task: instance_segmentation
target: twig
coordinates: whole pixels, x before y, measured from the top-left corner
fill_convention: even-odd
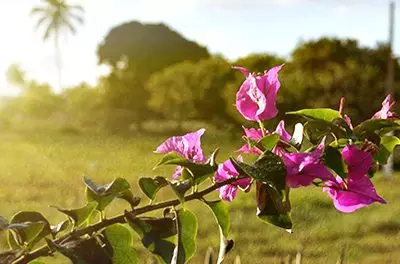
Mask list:
[[[102,220],[102,221],[93,225],[80,229],[74,231],[64,235],[57,239],[53,240],[54,243],[57,244],[67,239],[68,240],[73,237],[80,237],[87,234],[91,234],[104,228],[111,225],[118,223],[126,223],[124,214],[121,214],[112,218]],[[176,206],[180,204],[180,199],[176,199],[167,201],[140,207],[129,212],[134,215],[138,215],[146,213],[152,211],[172,206]],[[239,179],[244,177],[237,177],[228,179],[222,182],[218,182],[211,186],[199,192],[196,192],[185,197],[184,201],[189,201],[199,199],[217,189],[223,186],[234,182]],[[45,245],[23,256],[12,264],[27,264],[31,261],[37,258],[46,256],[50,256],[53,252],[47,245]]]

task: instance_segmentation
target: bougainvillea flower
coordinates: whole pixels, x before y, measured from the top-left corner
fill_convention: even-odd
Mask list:
[[[285,124],[284,120],[281,120],[278,125],[275,131],[275,133],[279,134],[282,141],[288,142],[290,141],[292,137],[287,131],[285,128]]]
[[[263,134],[261,130],[262,129],[248,128],[243,127],[246,138],[253,141],[258,141],[263,138]],[[262,152],[261,150],[254,146],[254,147],[249,146],[249,144],[244,144],[237,152],[243,153],[246,154],[261,154]],[[265,134],[267,135],[271,133],[267,130],[265,130]]]
[[[243,190],[248,191],[251,183],[251,178],[242,178],[230,184],[225,185],[219,188],[218,191],[220,194],[220,198],[226,201],[230,202],[234,199],[237,194],[238,187]],[[239,175],[235,168],[230,160],[226,160],[223,164],[219,164],[218,169],[214,177],[215,182],[219,182],[224,181],[231,178],[238,177]],[[238,160],[243,161],[239,155]]]
[[[386,96],[386,97],[382,103],[382,107],[380,111],[379,111],[373,115],[372,119],[387,119],[395,116],[395,114],[389,110],[395,105],[395,101],[391,102],[391,96],[390,94]]]
[[[292,137],[287,131],[285,128],[285,124],[283,120],[281,120],[278,125],[275,131],[275,133],[279,134],[280,136],[280,140],[286,142],[290,142],[292,138]],[[285,151],[285,147],[281,144],[278,141],[278,144],[274,147],[275,148],[271,151],[275,154],[281,157],[284,155]]]
[[[245,134],[245,135],[248,139],[256,142],[262,139],[263,135],[261,129],[249,128],[247,128],[243,127]],[[274,133],[280,135],[280,140],[288,142],[291,140],[292,136],[287,132],[285,128],[285,124],[283,120],[281,120],[278,125]],[[249,144],[245,144],[238,150],[236,151],[238,152],[246,154],[258,154],[256,155],[263,154],[261,150],[254,146],[250,148]],[[279,146],[276,146],[273,151],[276,154],[282,150]],[[266,135],[270,135],[271,134],[268,130],[264,130]]]
[[[242,72],[246,78],[236,95],[236,107],[245,119],[252,121],[259,121],[273,119],[278,113],[276,106],[277,93],[280,87],[280,83],[278,79],[278,73],[283,65],[274,67],[262,75],[251,74],[247,69],[241,67],[232,67]]]
[[[324,181],[335,180],[334,176],[322,162],[321,157],[324,147],[324,139],[315,150],[309,153],[287,153],[283,152],[281,157],[286,167],[287,172],[286,181],[287,185],[292,188],[311,185],[313,181],[318,178]]]
[[[201,147],[201,137],[204,133],[206,129],[202,128],[195,132],[189,133],[182,136],[176,136],[169,138],[165,141],[159,146],[157,148],[155,152],[158,153],[167,153],[174,152],[184,157],[191,162],[199,164],[203,164],[207,162],[206,156],[205,158]],[[181,175],[182,167],[178,166],[173,176],[175,178]]]
[[[367,174],[372,165],[373,161],[371,154],[360,149],[355,145],[347,145],[342,151],[342,156],[347,166],[348,172],[352,174],[363,175]]]
[[[340,176],[336,177],[335,181],[329,181],[325,183],[326,187],[324,187],[323,191],[328,193],[329,197],[333,200],[336,209],[342,212],[349,213],[361,208],[369,205],[375,202],[386,203],[386,201],[378,195],[374,187],[367,174],[372,165],[373,158],[369,153],[359,149],[355,145],[345,146],[342,152],[343,157],[348,169],[348,178],[346,184]]]

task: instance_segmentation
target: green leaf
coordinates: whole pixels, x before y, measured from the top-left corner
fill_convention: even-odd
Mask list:
[[[191,162],[189,161],[185,158],[178,154],[174,152],[171,152],[163,156],[163,158],[158,162],[154,168],[155,169],[163,165],[179,165],[181,166],[190,165]]]
[[[347,178],[347,169],[345,163],[341,154],[340,151],[335,148],[330,146],[326,146],[324,150],[323,159],[325,165],[326,165],[334,171],[340,176],[343,178]]]
[[[131,191],[132,190],[126,190],[120,193],[116,196],[117,198],[122,199],[126,201],[130,204],[132,209],[133,209],[140,204],[141,200],[140,197],[136,196],[133,195]]]
[[[172,258],[174,253],[176,236],[177,232],[174,218],[160,218],[140,217],[136,217],[130,213],[126,211],[125,216],[127,222],[130,226],[139,236],[143,245],[154,254],[157,256],[162,263],[171,263]]]
[[[105,190],[102,194],[107,196],[110,195],[118,196],[120,194],[130,189],[130,185],[126,179],[120,178],[116,178],[114,181],[109,184],[105,186]]]
[[[22,211],[13,216],[8,227],[8,229],[12,230],[12,234],[9,234],[9,243],[11,248],[15,249],[15,246],[22,247],[32,248],[35,244],[47,235],[51,234],[51,230],[50,225],[46,218],[41,214],[37,212],[31,211]]]
[[[222,263],[226,255],[233,246],[233,240],[228,240],[228,236],[230,231],[230,221],[228,208],[227,204],[220,200],[216,201],[204,201],[212,211],[215,218],[219,227],[220,235],[220,247],[218,259],[217,263]]]
[[[7,233],[7,241],[10,249],[16,250],[21,249],[21,247],[18,243],[16,239],[16,234],[12,234],[14,233],[10,231],[10,232]]]
[[[59,232],[61,232],[65,230],[69,227],[70,223],[68,220],[65,220],[61,222],[55,226],[51,226],[51,232],[54,238]]]
[[[103,186],[97,184],[87,177],[85,177],[84,180],[87,187],[86,190],[86,197],[88,202],[95,201],[98,203],[97,210],[102,211],[116,198],[124,199],[128,201],[132,207],[136,206],[140,202],[139,198],[134,197],[130,190],[130,185],[127,180],[121,178],[117,178],[112,182]]]
[[[298,115],[314,120],[320,120],[325,121],[330,123],[337,118],[340,118],[341,116],[339,112],[335,110],[327,108],[316,108],[314,109],[305,109],[297,111],[288,112],[285,114],[291,114]]]
[[[319,120],[312,120],[305,123],[304,128],[305,136],[308,138],[311,143],[316,144],[320,142],[323,137],[329,134],[334,134],[336,138],[347,138],[351,136],[345,129],[334,124]]]
[[[212,211],[215,218],[218,224],[222,231],[222,234],[226,237],[228,237],[230,230],[230,221],[228,208],[227,204],[220,200],[216,200],[218,201],[205,201],[205,202]]]
[[[110,264],[112,263],[110,257],[108,253],[105,249],[100,243],[100,238],[93,236],[89,238],[77,238],[73,240],[68,240],[68,242],[61,244],[57,244],[50,240],[51,239],[46,239],[47,244],[51,249],[60,253],[70,259],[72,263],[77,264],[86,264],[99,263]]]
[[[110,248],[112,259],[112,264],[132,264],[139,263],[139,258],[137,253],[133,247],[133,239],[130,231],[124,226],[120,224],[113,224],[115,225],[108,226],[103,232],[105,238]]]
[[[255,179],[271,185],[275,187],[279,190],[285,189],[286,183],[286,170],[281,158],[271,152],[266,151],[256,161],[253,165],[249,165],[238,161],[232,158],[231,159],[234,166],[239,173],[244,176],[248,176]]]
[[[11,233],[14,235],[15,242],[18,244],[19,247],[23,247],[33,245],[36,240],[35,240],[43,230],[45,225],[45,223],[41,222],[25,222],[22,224],[15,225],[11,224],[9,227],[10,230],[15,231]]]
[[[370,119],[361,123],[354,128],[354,134],[362,139],[362,136],[366,134],[368,132],[375,132],[383,129],[387,132],[398,129],[400,128],[400,125],[394,121],[390,120],[380,119]]]
[[[214,168],[217,167],[218,167],[218,165],[216,161],[216,158],[219,152],[219,148],[217,148],[217,150],[216,148],[210,156],[209,161],[210,166]]]
[[[145,178],[139,178],[139,185],[141,189],[146,195],[150,200],[154,200],[157,193],[161,188],[168,185],[167,181],[164,177],[158,176],[154,178],[143,177]]]
[[[181,202],[182,204],[184,201],[184,197],[186,192],[193,186],[191,178],[187,180],[178,180],[168,181],[169,184],[171,188],[177,196]]]
[[[98,195],[91,190],[91,189],[87,187],[85,191],[86,195],[86,201],[87,199],[88,203],[93,202],[97,202],[97,210],[102,211],[115,199],[115,196],[104,196]]]
[[[292,227],[292,223],[290,215],[290,203],[288,197],[283,197],[283,193],[270,186],[259,181],[256,181],[256,188],[257,210],[257,216],[263,221],[271,224],[285,229],[291,232]]]
[[[187,263],[194,254],[196,250],[196,241],[197,229],[198,225],[195,215],[186,209],[183,208],[176,211],[176,215],[177,215],[176,219],[178,239],[177,249],[174,253],[173,259],[171,263],[178,264],[183,264]]]
[[[276,134],[270,134],[272,135],[268,135],[259,140],[256,145],[262,150],[265,151],[272,151],[272,149],[276,146],[280,139],[280,135]]]
[[[309,141],[313,144],[317,144],[321,141],[323,137],[330,133],[330,130],[325,122],[318,121],[314,120],[313,120],[306,122],[304,125],[304,131],[305,135]]]
[[[93,201],[88,203],[83,207],[76,209],[62,209],[55,206],[51,206],[57,209],[59,211],[67,215],[72,221],[75,228],[79,227],[84,224],[91,215],[95,210],[99,204],[95,201]]]
[[[165,155],[161,160],[154,168],[155,169],[162,165],[178,165],[188,169],[193,176],[195,180],[196,184],[198,184],[205,180],[209,175],[213,173],[217,170],[218,166],[215,161],[215,158],[218,152],[216,149],[212,155],[210,161],[205,164],[197,164],[192,162],[188,160],[176,153],[172,152]]]
[[[378,155],[375,155],[375,160],[376,160],[381,164],[386,164],[387,162],[387,160],[397,145],[400,145],[400,140],[398,137],[394,136],[383,136],[381,139]]]

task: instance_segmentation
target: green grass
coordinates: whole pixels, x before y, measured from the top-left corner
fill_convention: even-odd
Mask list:
[[[125,177],[131,184],[134,192],[143,198],[143,203],[148,203],[137,187],[137,179],[142,176],[167,175],[172,174],[173,166],[155,171],[151,170],[161,156],[151,153],[157,145],[166,138],[158,136],[137,136],[125,137],[97,135],[93,136],[53,133],[5,133],[0,136],[0,215],[9,218],[19,210],[39,210],[54,224],[62,220],[64,216],[48,206],[52,204],[62,207],[77,207],[84,204],[84,187],[82,179],[86,174],[98,183],[108,183],[115,177]],[[400,198],[399,180],[396,174],[392,182],[385,181],[378,176],[374,179],[379,193],[388,201],[388,205],[374,205],[351,214],[343,214],[336,211],[328,197],[319,189],[312,187],[291,191],[294,227],[294,233],[291,234],[261,222],[255,217],[254,192],[246,194],[240,193],[230,206],[230,212],[232,224],[232,236],[235,241],[235,246],[226,263],[232,263],[236,255],[240,255],[243,263],[280,263],[280,259],[296,252],[300,248],[304,249],[304,263],[334,263],[344,248],[347,263],[384,263],[391,261],[395,262],[400,256],[400,209],[398,202]],[[188,207],[200,218],[199,225],[197,254],[190,263],[202,263],[207,247],[212,245],[217,252],[218,245],[218,229],[211,214],[206,207],[196,202],[189,202]],[[231,155],[231,150],[239,147],[240,141],[234,142],[222,134],[206,134],[203,138],[205,153],[210,153],[215,147],[221,147],[219,162]],[[108,215],[122,212],[128,205],[121,201],[113,205]],[[135,244],[139,250],[144,263],[148,255],[136,239]],[[48,258],[46,263],[69,263],[66,259],[60,257],[55,260]],[[173,197],[172,193],[167,190],[160,193],[160,199]],[[0,234],[0,248],[6,248],[4,234]]]

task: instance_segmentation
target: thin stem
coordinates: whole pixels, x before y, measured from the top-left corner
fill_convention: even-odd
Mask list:
[[[121,214],[112,218],[106,219],[100,222],[85,228],[80,229],[76,230],[64,235],[57,239],[52,241],[57,244],[67,239],[74,237],[80,237],[86,234],[91,234],[104,228],[111,225],[118,223],[126,223],[125,214]],[[221,182],[218,182],[207,188],[201,191],[185,196],[185,201],[189,201],[198,199],[202,199],[206,195],[225,185],[232,183],[239,179],[244,177],[234,177]],[[167,201],[140,207],[129,212],[134,215],[138,215],[142,214],[167,207],[176,206],[180,204],[180,199],[175,199],[173,200]],[[14,264],[26,264],[35,259],[41,257],[48,256],[54,252],[46,245],[41,247],[21,257],[21,258],[14,262]]]
[[[263,137],[265,137],[266,136],[265,129],[263,122],[260,120],[258,122],[260,128],[262,132]]]

